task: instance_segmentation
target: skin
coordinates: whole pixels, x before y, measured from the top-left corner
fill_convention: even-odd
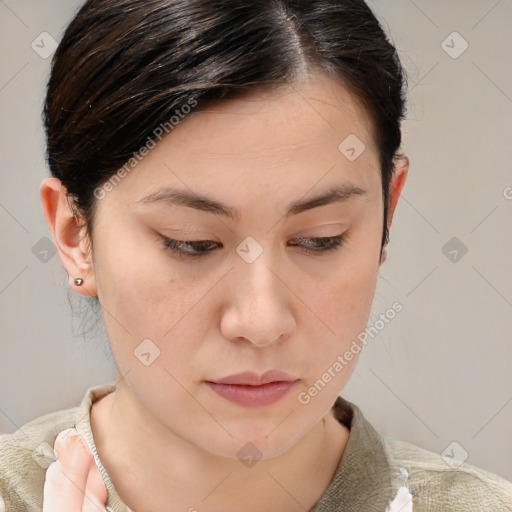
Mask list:
[[[87,512],[106,512],[105,504],[107,497],[107,491],[100,473],[94,462],[93,456],[85,441],[73,427],[58,434],[54,446],[54,452],[58,460],[48,466],[44,487],[44,495],[43,512],[54,512],[76,510]]]
[[[98,297],[117,370],[117,390],[92,406],[91,425],[100,457],[122,500],[133,510],[180,511],[192,509],[211,512],[244,511],[280,510],[304,512],[313,506],[331,481],[350,434],[334,417],[331,408],[357,363],[357,355],[305,406],[297,397],[316,382],[367,326],[379,268],[387,254],[380,251],[383,219],[383,202],[377,151],[373,141],[370,119],[345,87],[325,75],[314,75],[278,92],[261,92],[216,104],[182,122],[98,203],[92,251],[65,199],[65,190],[57,178],[46,178],[40,186],[44,215],[75,292]],[[261,373],[271,368],[285,370],[301,381],[277,403],[255,409],[236,405],[215,394],[204,382],[247,370]],[[237,221],[183,206],[143,205],[135,202],[164,185],[209,196],[240,211]],[[366,195],[321,206],[284,218],[285,205],[348,182],[366,190]],[[180,240],[212,240],[223,245],[205,257],[194,259],[177,256],[164,246],[157,233]],[[342,248],[321,254],[306,254],[290,243],[300,237],[335,236],[345,232],[349,235]],[[390,194],[389,226],[408,171],[408,159],[397,158]],[[337,148],[349,134],[355,134],[367,147],[355,161],[349,161]],[[264,249],[256,260],[248,264],[234,250],[249,235]],[[160,349],[160,356],[145,367],[133,352],[148,337]],[[252,468],[240,463],[236,453],[247,443],[255,444],[262,457]],[[78,275],[85,280],[80,288],[72,282]]]

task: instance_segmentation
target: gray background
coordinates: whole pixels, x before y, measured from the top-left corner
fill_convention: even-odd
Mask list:
[[[405,307],[364,349],[356,370],[341,394],[358,405],[377,430],[439,453],[465,458],[470,463],[512,479],[512,335],[512,159],[511,128],[512,100],[511,45],[512,9],[511,0],[435,1],[387,0],[369,2],[397,46],[409,77],[409,114],[403,128],[404,149],[411,161],[409,176],[395,214],[387,261],[382,267],[369,326],[397,300]],[[77,405],[88,387],[113,380],[115,375],[101,324],[82,337],[97,319],[81,297],[69,291],[73,315],[68,300],[68,278],[57,256],[45,252],[44,237],[49,237],[39,198],[39,184],[47,174],[40,112],[51,58],[43,58],[30,46],[34,40],[42,54],[42,31],[58,40],[80,1],[0,0],[2,44],[0,48],[1,160],[0,214],[1,242],[0,306],[1,336],[0,369],[0,432],[10,432],[39,415]]]

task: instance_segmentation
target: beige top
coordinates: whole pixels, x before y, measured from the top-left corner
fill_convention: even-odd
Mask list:
[[[311,512],[385,512],[401,487],[407,487],[412,497],[412,503],[402,508],[402,512],[477,512],[512,512],[512,484],[496,475],[468,464],[447,463],[440,455],[390,437],[378,435],[357,406],[339,397],[333,407],[338,421],[350,429],[349,439],[332,480]],[[0,494],[3,498],[6,512],[42,512],[44,482],[47,466],[54,461],[53,446],[58,433],[74,426],[88,443],[107,489],[107,510],[114,512],[129,512],[127,506],[122,502],[98,456],[90,425],[90,410],[92,403],[115,389],[115,383],[107,383],[89,388],[79,406],[41,416],[31,421],[12,434],[0,434]],[[390,512],[401,509],[392,506]]]

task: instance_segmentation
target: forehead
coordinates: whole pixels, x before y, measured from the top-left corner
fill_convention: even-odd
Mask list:
[[[182,149],[203,148],[199,156],[207,157],[210,149],[212,154],[222,155],[227,148],[226,154],[233,156],[255,156],[266,151],[286,149],[286,145],[322,145],[335,144],[337,149],[340,142],[350,134],[357,135],[370,149],[374,149],[372,122],[368,114],[355,97],[340,81],[323,74],[310,75],[299,83],[285,85],[277,89],[262,89],[241,95],[228,100],[203,102],[200,110],[181,122],[174,132],[175,144],[181,143]]]
[[[300,83],[287,85],[275,90],[261,90],[226,100],[203,103],[200,109],[182,120],[144,157],[120,188],[133,199],[157,184],[163,185],[200,186],[205,193],[213,187],[231,193],[239,186],[250,187],[252,183],[259,191],[285,187],[295,194],[325,177],[330,182],[351,180],[354,184],[368,189],[380,182],[378,155],[374,143],[370,118],[351,93],[338,81],[322,75],[309,77]],[[357,159],[348,158],[345,140],[358,152]]]

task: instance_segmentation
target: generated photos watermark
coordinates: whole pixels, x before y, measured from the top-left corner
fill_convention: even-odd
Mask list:
[[[381,313],[378,319],[374,322],[372,326],[368,327],[353,340],[350,347],[331,364],[317,381],[305,391],[301,391],[297,396],[298,400],[301,404],[306,405],[326,387],[328,383],[336,377],[353,359],[362,349],[362,345],[367,345],[369,337],[373,339],[392,320],[396,317],[397,313],[402,312],[403,306],[400,302],[396,301],[387,309],[385,313]]]
[[[170,133],[191,111],[197,104],[196,98],[189,98],[186,104],[175,110],[175,115],[171,116],[169,120],[162,123],[152,131],[152,135],[148,136],[143,146],[136,152],[134,152],[132,157],[112,176],[105,182],[94,190],[93,194],[96,199],[101,200],[125,177],[156,147],[157,143],[155,139],[161,140],[164,135]]]

